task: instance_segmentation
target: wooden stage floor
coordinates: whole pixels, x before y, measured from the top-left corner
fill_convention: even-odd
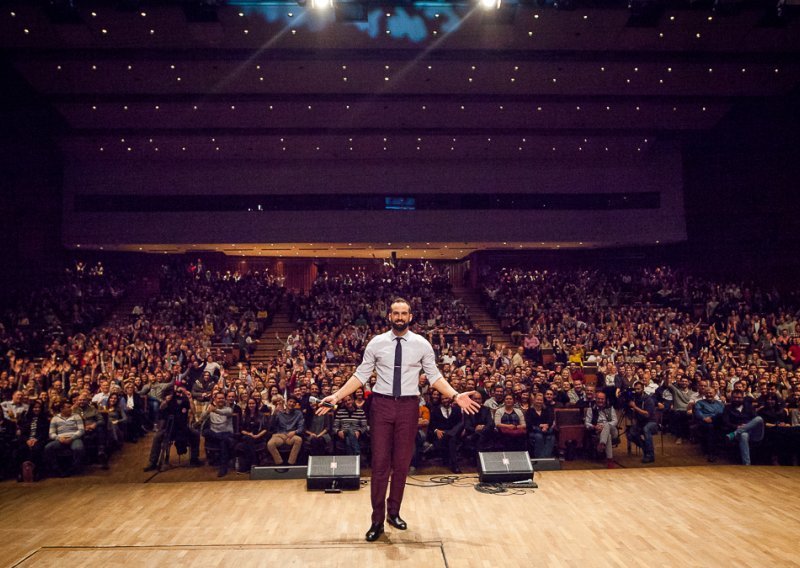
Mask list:
[[[487,495],[474,490],[475,477],[465,475],[455,485],[407,486],[402,514],[411,528],[402,532],[387,526],[387,533],[375,544],[362,540],[369,523],[369,488],[335,495],[306,491],[303,480],[158,483],[89,483],[69,480],[31,485],[0,483],[0,564],[10,566],[229,566],[381,566],[394,565],[435,567],[598,566],[751,567],[800,565],[800,549],[795,530],[800,524],[800,467],[706,466],[644,469],[554,471],[537,473],[538,490],[508,495]],[[411,482],[426,485],[430,476],[419,476]]]

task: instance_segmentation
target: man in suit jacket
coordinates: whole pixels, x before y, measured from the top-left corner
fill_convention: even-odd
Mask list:
[[[442,397],[441,404],[432,410],[428,432],[429,441],[442,452],[453,473],[461,473],[458,463],[457,455],[463,428],[463,423],[461,409],[457,406],[452,406],[452,397]]]

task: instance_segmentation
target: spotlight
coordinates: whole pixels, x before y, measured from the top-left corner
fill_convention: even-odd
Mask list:
[[[329,9],[333,7],[333,0],[310,0],[309,4],[312,9],[322,11]]]
[[[500,8],[501,4],[501,0],[479,0],[479,4],[483,9],[488,10],[496,10]]]

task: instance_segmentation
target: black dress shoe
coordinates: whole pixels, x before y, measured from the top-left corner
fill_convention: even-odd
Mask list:
[[[387,515],[386,519],[389,524],[398,529],[403,530],[407,530],[407,525],[405,521],[397,515]]]
[[[384,528],[383,524],[372,524],[367,532],[365,536],[366,541],[373,542],[377,540],[380,536],[380,535],[384,533]]]
[[[458,465],[455,465],[451,467],[451,469],[452,473],[457,474],[462,474],[462,471]]]

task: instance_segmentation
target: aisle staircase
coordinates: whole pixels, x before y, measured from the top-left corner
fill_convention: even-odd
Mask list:
[[[502,331],[496,319],[492,317],[486,308],[482,305],[479,292],[473,288],[459,287],[452,290],[455,297],[459,299],[468,307],[470,316],[474,325],[480,329],[481,333],[492,335],[494,343],[501,344],[511,345],[511,337]]]
[[[259,366],[270,361],[283,349],[286,338],[296,327],[289,321],[289,315],[288,306],[283,303],[274,316],[271,325],[268,326],[260,338],[255,350],[251,357],[251,361]]]
[[[127,323],[132,322],[131,313],[135,305],[143,306],[149,298],[158,294],[159,286],[159,280],[157,276],[143,276],[131,282],[125,295],[105,320],[104,325],[123,323]]]

